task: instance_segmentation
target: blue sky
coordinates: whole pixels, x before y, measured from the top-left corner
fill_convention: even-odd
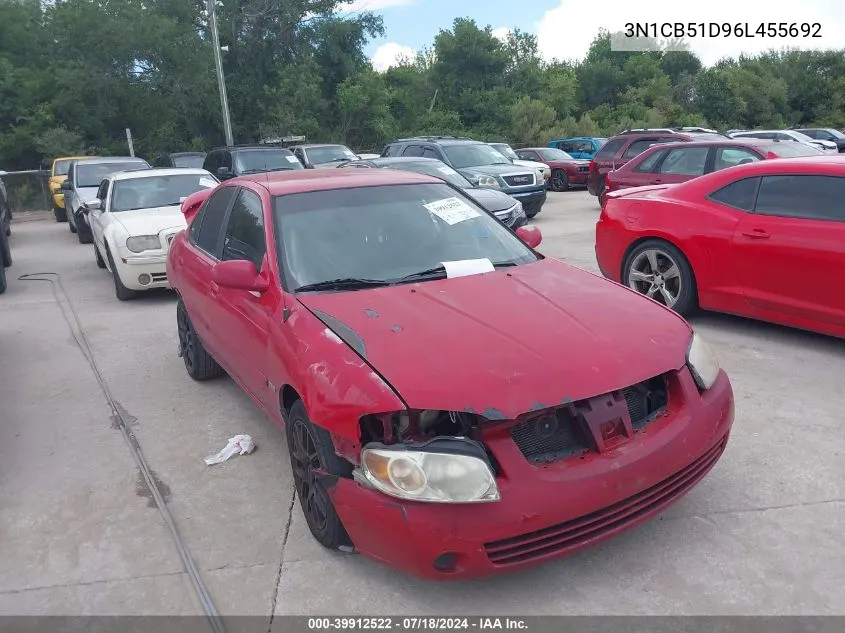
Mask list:
[[[797,12],[795,0],[708,0],[704,5],[680,3],[676,0],[650,0],[646,3],[627,0],[604,0],[592,5],[582,0],[429,0],[352,0],[340,12],[367,10],[383,16],[386,36],[368,45],[367,51],[377,69],[384,68],[395,60],[397,54],[413,52],[431,46],[439,29],[449,29],[456,17],[472,17],[481,26],[491,25],[500,35],[517,28],[537,35],[540,52],[547,59],[581,59],[586,52],[590,42],[602,27],[612,31],[622,30],[626,22],[745,23],[753,30],[762,22],[796,24],[819,23],[820,38],[768,38],[726,37],[688,39],[691,48],[708,66],[722,57],[756,53],[772,48],[793,47],[808,48],[845,48],[845,3],[841,0],[804,0]]]

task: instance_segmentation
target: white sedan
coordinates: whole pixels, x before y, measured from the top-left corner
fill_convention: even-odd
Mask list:
[[[203,189],[216,187],[219,181],[206,170],[193,168],[167,168],[112,173],[102,181],[95,199],[85,204],[83,212],[87,214],[94,238],[94,248],[97,265],[112,273],[117,299],[130,300],[140,291],[170,287],[166,274],[167,251],[173,238],[187,226],[180,204],[188,196]]]

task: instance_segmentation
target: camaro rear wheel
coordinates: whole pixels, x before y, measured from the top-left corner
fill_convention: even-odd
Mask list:
[[[208,353],[203,347],[189,318],[181,297],[176,304],[177,322],[180,350],[188,375],[194,380],[203,381],[218,377],[224,373],[223,369]]]
[[[562,169],[557,169],[552,172],[551,185],[552,190],[556,192],[562,192],[569,189],[569,183],[567,174]]]
[[[626,259],[623,268],[622,281],[629,287],[656,300],[682,315],[689,314],[696,306],[697,294],[693,272],[685,256],[674,246],[662,240],[647,240],[633,249]]]
[[[305,519],[314,538],[323,546],[332,549],[351,545],[351,541],[334,507],[323,477],[318,476],[317,471],[323,471],[330,476],[348,476],[351,472],[351,465],[336,455],[329,432],[311,423],[301,401],[297,401],[290,410],[286,425],[287,439],[296,490]]]

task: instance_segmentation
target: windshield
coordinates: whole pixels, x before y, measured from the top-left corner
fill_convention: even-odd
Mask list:
[[[399,162],[392,164],[386,164],[387,168],[420,173],[433,176],[446,181],[460,188],[468,189],[473,187],[472,183],[452,168],[438,160],[425,160],[427,161],[409,162]]]
[[[814,139],[805,134],[796,131],[792,131],[788,134],[800,142],[813,142]]]
[[[825,129],[824,131],[828,132],[832,136],[837,139],[845,139],[845,134],[835,129]]]
[[[510,165],[510,161],[498,151],[492,147],[483,143],[471,144],[466,144],[450,145],[443,148],[453,167],[460,169],[464,168],[499,164]]]
[[[558,149],[550,148],[544,148],[542,149],[536,150],[543,160],[551,161],[556,160],[573,160],[572,156],[566,152]]]
[[[98,187],[103,179],[111,173],[130,170],[147,169],[148,165],[139,161],[128,161],[126,162],[114,162],[90,164],[78,164],[76,171],[76,186],[81,188],[88,187]]]
[[[73,159],[67,159],[65,160],[61,160],[55,161],[54,165],[54,169],[53,176],[65,176],[68,174],[69,166]]]
[[[779,157],[786,158],[792,157],[811,156],[817,155],[823,153],[819,148],[801,143],[779,142],[760,146],[765,151],[770,152],[775,154]]]
[[[172,157],[174,167],[183,168],[202,168],[203,164],[204,164],[205,154],[188,154],[186,155],[176,155]]]
[[[506,144],[499,144],[495,143],[491,145],[492,147],[508,158],[513,159],[517,159],[519,158],[510,146]]]
[[[302,165],[291,151],[283,149],[257,149],[253,150],[241,150],[233,153],[235,172],[239,174],[259,173],[273,171],[304,169]]]
[[[357,156],[347,147],[340,145],[326,146],[308,148],[305,150],[307,157],[311,164],[324,164],[332,162],[341,162],[345,161],[356,160]]]
[[[219,182],[210,174],[178,174],[135,178],[115,181],[112,196],[110,212],[118,212],[159,207],[179,205],[188,196],[198,191],[215,187]]]
[[[340,279],[356,279],[390,283],[397,282],[404,277],[438,268],[442,263],[486,258],[492,265],[516,265],[537,261],[537,256],[495,218],[445,184],[411,184],[337,189],[279,196],[273,199],[283,268],[287,285],[292,290],[308,285]]]

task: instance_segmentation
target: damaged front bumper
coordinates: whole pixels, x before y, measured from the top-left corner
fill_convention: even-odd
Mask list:
[[[328,489],[335,507],[357,550],[364,555],[411,574],[431,579],[470,578],[510,571],[567,555],[612,537],[650,519],[683,496],[713,468],[725,448],[734,416],[733,393],[727,376],[722,372],[714,385],[701,395],[688,369],[674,373],[670,405],[665,414],[617,449],[536,466],[525,459],[508,432],[500,431],[483,438],[499,465],[496,481],[502,500],[483,504],[447,504],[414,502],[390,497],[352,479],[336,479]]]

